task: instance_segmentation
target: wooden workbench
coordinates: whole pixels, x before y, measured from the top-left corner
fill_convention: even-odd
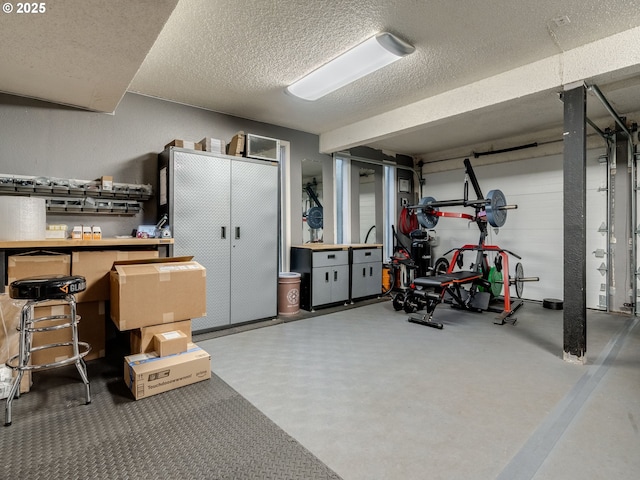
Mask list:
[[[159,250],[165,247],[164,256],[171,256],[172,247],[174,242],[173,238],[147,239],[132,238],[107,238],[99,240],[58,239],[19,241],[0,241],[0,277],[6,286],[7,280],[7,260],[9,255],[12,255],[37,250],[42,250],[65,253],[69,253],[79,250],[110,250],[123,248],[129,250]]]

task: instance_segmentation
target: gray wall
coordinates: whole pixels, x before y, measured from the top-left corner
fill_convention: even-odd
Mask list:
[[[52,176],[90,180],[111,174],[116,182],[152,184],[157,193],[156,155],[175,138],[198,141],[207,136],[229,141],[238,130],[288,141],[291,146],[291,178],[300,184],[300,188],[292,188],[291,201],[295,209],[292,216],[302,219],[301,174],[301,160],[305,158],[331,163],[331,156],[319,154],[319,136],[134,94],[126,94],[114,115],[89,112],[73,108],[0,93],[0,174]],[[142,223],[156,223],[156,198],[145,203],[145,212],[134,217],[102,215],[83,216],[75,215],[48,215],[48,223],[95,224],[102,226],[103,235],[129,234],[133,228]],[[293,234],[302,237],[294,227]]]

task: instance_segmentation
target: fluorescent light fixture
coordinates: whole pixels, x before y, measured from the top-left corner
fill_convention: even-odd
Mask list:
[[[387,32],[381,32],[349,50],[287,87],[288,92],[303,99],[313,101],[402,58],[416,50],[413,46]]]

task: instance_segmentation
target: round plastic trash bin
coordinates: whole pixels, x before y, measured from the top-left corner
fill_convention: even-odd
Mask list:
[[[294,315],[300,312],[300,289],[301,277],[300,273],[292,272],[279,272],[278,291],[278,315]]]

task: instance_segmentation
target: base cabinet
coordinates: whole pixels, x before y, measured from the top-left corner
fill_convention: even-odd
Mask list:
[[[352,248],[351,263],[351,300],[379,295],[381,293],[382,277],[382,248]]]
[[[309,247],[291,247],[291,271],[301,273],[301,291],[300,306],[306,310],[312,310],[317,307],[349,301],[349,250],[337,245],[335,249],[323,248],[319,250]]]
[[[364,246],[310,244],[301,246],[294,246],[291,250],[291,270],[301,274],[301,290],[300,305],[302,309],[311,311],[318,307],[347,302],[351,300],[370,297],[380,294],[382,281],[382,245],[368,245]]]

